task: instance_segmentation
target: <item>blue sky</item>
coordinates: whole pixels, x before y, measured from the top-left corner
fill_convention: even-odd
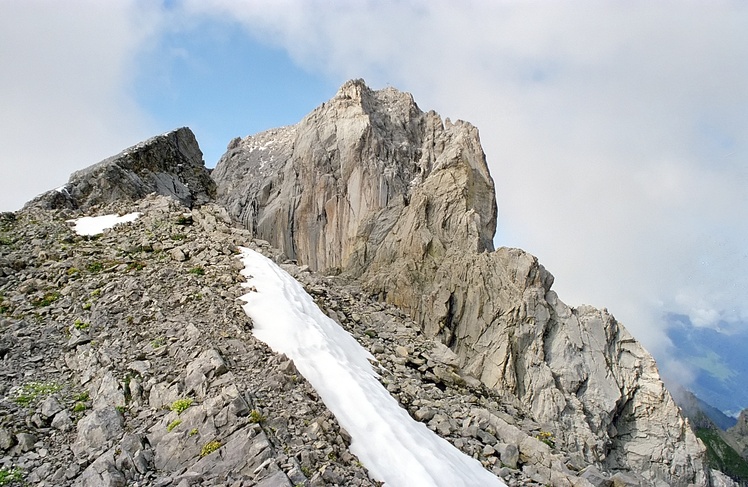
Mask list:
[[[293,63],[284,50],[264,44],[250,35],[237,23],[205,20],[187,29],[166,33],[157,40],[140,59],[135,91],[138,102],[146,109],[161,130],[187,125],[197,134],[207,166],[213,167],[225,150],[228,142],[234,136],[244,136],[274,127],[296,123],[323,101],[332,97],[340,84],[319,74],[306,72]]]
[[[671,333],[681,329],[668,317],[685,315],[688,328],[742,338],[748,326],[748,137],[748,5],[739,1],[652,2],[574,1],[565,2],[409,1],[192,0],[30,1],[0,3],[0,172],[0,210],[14,210],[41,191],[64,184],[69,174],[157,133],[187,124],[195,131],[209,165],[214,164],[232,138],[295,122],[332,95],[347,78],[364,78],[374,89],[390,85],[412,93],[420,107],[454,119],[466,119],[478,127],[495,182],[500,213],[496,243],[530,250],[556,277],[555,289],[566,303],[607,307],[657,358],[663,373],[686,384],[700,378],[708,362],[693,360]],[[745,386],[745,375],[734,379]]]

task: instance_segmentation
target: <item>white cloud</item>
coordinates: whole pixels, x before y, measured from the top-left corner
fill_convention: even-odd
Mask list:
[[[0,210],[15,210],[34,195],[63,184],[71,172],[96,162],[149,135],[149,120],[134,101],[131,83],[134,77],[134,64],[136,51],[154,32],[158,13],[146,2],[122,0],[102,2],[77,0],[67,2],[31,0],[20,2],[0,2],[0,110],[3,114],[0,124],[0,146],[3,152],[0,164],[3,176],[0,182]]]
[[[463,118],[477,124],[496,183],[500,210],[498,243],[522,247],[536,254],[556,276],[559,294],[573,305],[585,302],[607,307],[666,362],[669,343],[663,329],[665,312],[689,313],[706,327],[721,319],[747,318],[744,290],[748,285],[748,254],[743,250],[748,232],[748,146],[748,8],[740,2],[447,2],[243,2],[215,0],[186,3],[193,11],[229,17],[243,23],[250,34],[285,48],[301,65],[337,78],[362,77],[377,88],[388,83],[413,93],[421,106],[453,118]]]

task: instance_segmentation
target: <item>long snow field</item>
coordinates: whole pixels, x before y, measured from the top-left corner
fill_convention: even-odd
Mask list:
[[[382,385],[368,360],[374,358],[353,337],[323,313],[295,279],[266,257],[250,249],[240,248],[244,269],[240,272],[248,279],[244,286],[254,288],[241,298],[247,303],[242,307],[254,323],[253,334],[276,351],[292,359],[297,369],[311,384],[341,425],[352,436],[351,449],[374,477],[389,487],[485,487],[506,485],[485,469],[478,461],[464,454],[422,424],[412,419]]]

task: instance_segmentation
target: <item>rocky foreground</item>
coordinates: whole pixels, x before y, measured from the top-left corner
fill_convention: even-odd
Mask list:
[[[348,450],[348,437],[291,362],[252,337],[250,323],[237,298],[244,293],[236,247],[244,244],[273,258],[300,281],[327,314],[346,328],[377,358],[382,382],[411,414],[512,485],[587,485],[606,476],[588,465],[570,465],[563,453],[554,449],[554,437],[511,402],[493,393],[459,369],[455,354],[442,344],[423,338],[415,324],[396,308],[369,299],[353,284],[316,274],[292,263],[265,242],[253,240],[247,231],[233,226],[224,211],[212,204],[191,210],[166,197],[149,197],[132,206],[118,205],[99,209],[101,213],[141,211],[142,217],[92,238],[76,235],[66,220],[79,215],[68,210],[29,210],[3,215],[0,266],[2,288],[1,409],[0,445],[4,472],[18,472],[31,484],[52,486],[189,485],[283,486],[302,485],[378,485]],[[620,482],[628,478],[620,473],[613,477]]]

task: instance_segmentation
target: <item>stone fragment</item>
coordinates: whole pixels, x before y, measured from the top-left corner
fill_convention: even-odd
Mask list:
[[[248,415],[250,411],[249,407],[245,400],[240,396],[237,396],[230,402],[228,411],[235,416],[242,417]]]
[[[79,475],[73,485],[76,487],[125,487],[127,483],[125,476],[116,468],[114,458],[114,452],[110,450],[100,456]]]
[[[57,413],[52,419],[50,425],[54,428],[60,431],[65,432],[69,431],[73,429],[73,425],[72,421],[68,412],[63,410]]]
[[[14,437],[8,429],[4,427],[0,427],[0,450],[5,451],[9,449],[14,445],[16,441]]]
[[[600,470],[593,466],[588,466],[579,474],[580,478],[584,479],[591,483],[595,487],[613,487],[613,481],[603,474]]]
[[[124,392],[120,383],[111,372],[107,372],[103,375],[96,394],[94,397],[94,408],[102,408],[106,406],[125,406],[125,397]]]
[[[186,261],[188,257],[187,256],[183,249],[179,248],[174,248],[169,252],[171,257],[176,261],[178,262],[182,262]]]
[[[406,347],[402,346],[397,346],[395,349],[397,356],[402,357],[408,357],[409,353],[408,349]]]
[[[129,363],[127,367],[131,370],[143,376],[146,372],[150,370],[151,366],[151,362],[148,360],[138,360]]]
[[[77,425],[77,437],[72,449],[78,458],[91,458],[108,449],[114,439],[119,438],[123,431],[123,418],[117,409],[113,406],[109,405],[99,409],[95,409],[81,419]]]
[[[459,357],[450,349],[440,342],[435,342],[433,348],[428,353],[428,358],[434,362],[456,368],[459,367],[460,363]]]
[[[23,452],[28,452],[34,449],[37,438],[35,435],[28,433],[16,433],[16,442],[19,449]]]
[[[518,468],[519,456],[519,450],[517,446],[513,444],[506,444],[499,448],[501,462],[508,467],[514,469]]]
[[[45,418],[50,418],[54,416],[63,409],[62,405],[59,402],[55,396],[48,396],[40,405],[40,411],[41,415]]]

